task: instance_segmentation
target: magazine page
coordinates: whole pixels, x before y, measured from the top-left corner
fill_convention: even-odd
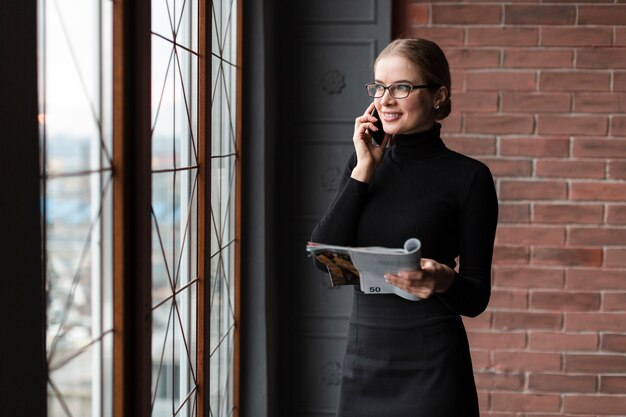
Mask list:
[[[396,294],[406,299],[416,301],[420,298],[387,283],[384,278],[384,274],[410,270],[416,270],[420,268],[421,252],[421,242],[414,237],[406,241],[403,248],[365,247],[349,247],[321,244],[309,242],[307,249],[316,259],[327,267],[331,281],[331,286],[346,285],[360,285],[360,289],[366,294]]]

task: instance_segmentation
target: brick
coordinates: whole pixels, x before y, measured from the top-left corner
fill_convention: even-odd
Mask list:
[[[546,329],[557,330],[561,328],[563,320],[561,313],[544,313],[520,312],[496,311],[494,314],[494,328],[503,330],[526,329]]]
[[[442,124],[442,132],[447,133],[460,133],[462,124],[462,118],[461,114],[452,114],[439,122]]]
[[[498,220],[499,224],[514,223],[530,223],[530,205],[525,203],[519,204],[513,204],[501,203],[499,206]]]
[[[626,393],[626,376],[608,376],[602,375],[600,378],[600,392],[605,393],[622,394]]]
[[[489,308],[493,309],[502,308],[525,309],[528,305],[528,292],[525,290],[513,290],[497,289],[492,289],[489,305]]]
[[[623,331],[626,326],[626,315],[619,313],[607,313],[574,312],[570,313],[567,313],[566,322],[566,330],[591,331]],[[626,356],[622,356],[623,360],[626,361]],[[610,370],[605,371],[610,373]]]
[[[511,351],[494,351],[493,358],[492,368],[501,371],[517,371],[521,370],[526,371],[559,371],[561,368],[561,354],[555,352],[551,353],[535,352]]]
[[[494,155],[496,152],[496,142],[495,138],[485,138],[470,136],[464,136],[445,135],[444,141],[448,147],[460,153],[472,155]]]
[[[533,137],[529,138],[500,138],[500,153],[505,156],[524,156],[547,157],[565,157],[569,156],[569,151],[570,143],[569,139],[560,137],[548,138],[542,138]]]
[[[565,243],[565,228],[561,227],[529,226],[501,226],[497,228],[496,238],[496,242],[500,244],[504,243],[533,244],[552,244],[556,245]]]
[[[536,265],[583,266],[601,266],[602,262],[602,249],[572,248],[558,248],[538,247],[533,249],[532,258],[531,262]]]
[[[583,93],[579,93],[574,96],[574,112],[581,113],[621,113],[626,112],[626,94],[616,93],[608,93],[604,94],[600,93],[593,94]]]
[[[572,351],[597,350],[599,342],[599,336],[595,333],[586,333],[582,334],[578,333],[546,332],[531,332],[529,339],[529,345],[530,349],[537,349],[545,351]]]
[[[578,68],[591,69],[622,69],[626,68],[626,55],[623,49],[619,48],[583,48],[577,50],[576,67]]]
[[[466,76],[466,70],[450,68],[451,80],[451,85],[453,86],[452,95],[456,96],[457,92],[464,92],[466,88],[465,86],[466,84],[465,80]]]
[[[432,5],[432,24],[450,24],[469,25],[500,24],[502,20],[501,6],[495,5],[464,5],[457,4],[453,5]]]
[[[603,310],[609,312],[622,311],[626,311],[626,293],[603,293]],[[626,272],[622,271],[624,274]]]
[[[565,371],[570,372],[582,372],[605,373],[618,373],[626,371],[626,356],[619,355],[597,354],[564,354],[564,363]]]
[[[620,28],[616,27],[615,30],[615,38],[614,45],[617,46],[626,46],[626,28]]]
[[[487,329],[491,328],[492,317],[492,313],[490,311],[486,311],[476,317],[472,317],[462,316],[463,323],[468,331],[476,330],[481,329]]]
[[[506,5],[504,21],[506,25],[571,25],[575,24],[576,10],[574,6],[564,5],[553,6],[537,5]]]
[[[468,93],[463,93],[455,94],[452,98],[455,111],[468,112],[482,112],[495,113],[498,109],[498,93],[482,93],[470,92]]]
[[[546,392],[569,393],[595,393],[597,388],[596,377],[592,375],[576,375],[554,374],[545,373],[535,374],[534,373],[529,375],[529,383],[528,388],[531,390]]]
[[[504,27],[502,28],[467,28],[468,46],[534,46],[538,44],[539,35],[539,30],[535,28]]]
[[[514,410],[519,412],[528,411],[534,412],[539,411],[560,411],[560,395],[536,394],[524,394],[510,393],[492,392],[492,406],[493,410]]]
[[[494,265],[507,265],[514,264],[518,265],[523,264],[528,264],[530,256],[530,252],[529,248],[525,247],[513,246],[504,246],[498,245],[494,247],[493,262]]]
[[[410,38],[420,38],[432,40],[442,47],[449,46],[462,46],[464,43],[464,28],[436,27],[427,27],[421,26],[417,27],[413,26],[406,29]]]
[[[490,394],[487,392],[480,391],[479,393],[478,391],[478,402],[479,410],[483,410],[489,408]]]
[[[579,414],[584,413],[609,414],[616,415],[626,415],[626,397],[622,396],[583,395],[577,395],[573,396],[564,396],[563,401],[563,410],[566,412],[570,412]]]
[[[522,267],[509,268],[503,267],[494,267],[495,285],[499,287],[526,288],[563,288],[565,281],[565,275],[563,270],[557,269]]]
[[[602,179],[605,177],[605,163],[597,161],[563,160],[553,160],[543,159],[537,161],[535,167],[536,168],[535,175],[538,177],[563,178],[573,178]]]
[[[553,71],[545,72],[545,71],[540,74],[539,80],[540,90],[545,91],[564,91],[568,92],[577,91],[587,91],[592,92],[609,91],[610,87],[610,74],[607,72],[568,71]]]
[[[516,348],[521,349],[525,347],[526,343],[526,334],[521,332],[516,333],[486,332],[468,332],[469,345],[473,348],[480,348],[497,349],[502,348],[506,349],[511,348]]]
[[[601,298],[599,293],[583,292],[540,291],[539,291],[531,291],[530,303],[531,309],[570,311],[594,311],[600,309]]]
[[[497,177],[501,176],[518,177],[530,176],[532,171],[532,163],[530,160],[494,158],[482,158],[481,161],[485,163],[489,168],[493,175]]]
[[[459,48],[446,48],[445,51],[449,64],[450,68],[498,68],[500,64],[500,51],[496,49],[481,49]]]
[[[490,351],[472,349],[471,352],[472,364],[475,371],[488,369],[490,365]]]
[[[466,87],[468,91],[535,91],[537,87],[536,73],[528,71],[508,71],[504,72],[498,71],[486,71],[484,72],[472,72],[467,74],[467,85]]]
[[[624,201],[626,194],[626,184],[622,183],[606,183],[600,182],[592,183],[583,182],[579,183],[571,183],[571,193],[570,199],[574,200],[610,201]]]
[[[579,11],[578,21],[578,25],[584,26],[587,25],[604,25],[608,26],[615,25],[623,25],[626,20],[626,7],[623,5],[605,5],[589,6],[581,5],[577,7]]]
[[[586,245],[613,246],[617,245],[621,246],[626,245],[626,229],[596,228],[582,227],[584,228],[574,227],[569,230],[569,243],[575,245]]]
[[[515,390],[515,391],[523,389],[525,382],[525,375],[522,373],[511,373],[489,372],[476,372],[474,375],[477,388],[479,389],[496,390]]]
[[[567,186],[565,182],[547,181],[516,181],[502,180],[499,196],[503,200],[539,200],[562,199],[567,198]]]
[[[626,116],[619,117],[614,115],[611,119],[611,135],[614,136],[626,136]],[[623,150],[626,151],[626,149]]]
[[[626,273],[623,271],[591,269],[571,269],[567,271],[566,284],[566,288],[576,290],[626,290]]]
[[[544,93],[538,94],[502,92],[502,112],[544,113],[549,112],[557,112],[562,113],[570,111],[570,98],[569,94],[556,94]]]
[[[618,248],[604,248],[604,267],[622,267],[626,268],[626,249]]]
[[[607,224],[613,224],[626,225],[626,206],[620,205],[607,205]]]
[[[602,342],[601,347],[603,351],[615,352],[626,353],[626,334],[602,334]]]
[[[594,46],[611,46],[613,36],[611,28],[581,27],[554,27],[549,26],[541,28],[541,40],[540,44],[543,46],[569,46],[573,47]]]
[[[428,24],[428,4],[410,3],[406,5],[406,14],[407,20],[413,24]]]
[[[626,161],[608,161],[608,178],[615,179],[622,179],[626,180]]]
[[[613,91],[626,91],[626,72],[623,72],[615,71],[613,75]]]
[[[538,130],[539,134],[572,135],[606,135],[608,132],[608,118],[604,116],[566,116],[540,115],[538,118]]]
[[[574,50],[535,49],[505,49],[504,56],[503,67],[508,68],[572,68],[574,60]]]
[[[575,138],[573,141],[572,153],[574,157],[610,158],[615,158],[626,157],[626,140],[616,139],[591,139]]]
[[[468,114],[465,117],[465,130],[470,133],[491,134],[529,134],[533,132],[534,128],[534,118],[530,115],[490,115]]]
[[[603,217],[603,205],[574,204],[535,204],[533,207],[533,223],[564,224],[598,224],[602,223]]]

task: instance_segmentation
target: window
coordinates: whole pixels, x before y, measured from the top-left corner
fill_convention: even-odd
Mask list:
[[[152,416],[197,416],[207,407],[211,416],[232,416],[236,407],[238,253],[237,205],[240,101],[238,97],[240,31],[238,1],[172,0],[151,0],[151,73],[139,75],[151,78],[151,192],[151,290],[152,310],[150,387]],[[114,376],[114,245],[117,233],[113,217],[113,186],[117,180],[113,148],[115,103],[113,96],[114,75],[112,59],[114,48],[114,1],[39,0],[39,48],[40,134],[42,146],[43,215],[47,289],[48,416],[112,416]]]
[[[44,234],[47,300],[48,416],[110,416],[111,406],[112,346],[112,285],[111,238],[112,226],[111,95],[111,36],[112,2],[71,2],[67,0],[39,0],[39,77],[40,107],[39,114],[42,160]]]

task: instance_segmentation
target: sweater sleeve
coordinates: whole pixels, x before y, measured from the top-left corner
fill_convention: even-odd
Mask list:
[[[438,295],[443,302],[459,314],[472,317],[477,316],[485,310],[489,301],[491,290],[491,268],[498,213],[498,202],[492,176],[487,166],[481,165],[474,175],[460,212],[459,223],[459,232],[460,266],[452,285],[445,293]]]
[[[369,184],[363,183],[355,179],[351,178],[351,172],[356,163],[356,156],[354,153],[345,166],[342,178],[339,185],[337,194],[332,203],[324,215],[315,227],[310,238],[314,242],[346,246],[353,245],[359,221],[361,211],[369,188]]]

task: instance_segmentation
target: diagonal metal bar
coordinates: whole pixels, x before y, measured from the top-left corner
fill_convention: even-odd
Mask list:
[[[226,410],[230,392],[231,391],[227,389],[232,373],[227,371],[226,378],[224,383],[223,392],[227,393],[222,398],[222,402],[219,407],[222,412]],[[226,353],[227,357],[227,363],[232,363],[231,358],[232,360],[232,353],[233,346],[229,345]],[[232,408],[228,413],[232,414],[233,410]],[[222,414],[224,413],[219,413]]]
[[[100,202],[100,206],[89,227],[86,240],[83,246],[77,267],[71,284],[69,293],[65,303],[62,317],[57,331],[51,343],[47,359],[48,363],[51,363],[55,353],[57,343],[64,334],[63,330],[69,315],[69,310],[72,306],[75,294],[80,278],[80,271],[89,249],[91,242],[92,236],[95,226],[100,220],[103,208],[102,203],[107,192],[112,182],[112,176],[109,176],[102,189],[99,200]]]
[[[87,170],[68,172],[55,173],[49,174],[51,173],[44,173],[44,179],[47,180],[65,178],[77,177],[81,177],[96,174],[112,173],[113,171],[112,167],[106,167],[108,168],[95,169],[91,170]]]
[[[189,123],[189,128],[194,157],[194,161],[198,160],[197,150],[193,131],[192,127],[191,110],[190,112],[185,86],[182,74],[182,70],[180,66],[180,61],[179,56],[177,51],[175,51],[175,58],[178,69],[179,78],[182,86],[183,101],[185,105],[185,112],[187,117],[188,125]]]
[[[155,118],[153,124],[151,128],[151,137],[152,137],[157,123],[161,107],[163,100],[165,89],[166,84],[167,86],[167,81],[170,68],[173,58],[174,52],[174,48],[172,48],[168,62],[164,78],[158,105],[155,114]]]
[[[165,1],[166,5],[166,10],[168,15],[168,19],[170,24],[170,28],[173,34],[175,33],[174,24],[174,20],[172,16],[172,12],[170,11],[170,7],[169,0],[167,0]]]
[[[49,371],[53,371],[57,370],[61,368],[71,361],[87,351],[90,347],[99,342],[108,334],[113,332],[113,329],[109,329],[101,334],[100,336],[92,340],[88,343],[60,362],[54,366],[49,366]]]
[[[170,312],[168,315],[168,320],[166,326],[166,330],[163,342],[157,375],[155,383],[155,387],[152,395],[151,414],[154,410],[154,405],[156,401],[156,393],[158,392],[158,388],[160,380],[161,372],[163,365],[166,343],[168,338],[170,326],[171,319],[173,315],[173,303],[170,307]]]
[[[179,48],[184,50],[198,57],[199,57],[199,53],[179,43],[178,43],[174,40],[170,39],[165,36],[160,34],[157,32],[151,32],[151,34],[158,37],[167,42],[172,44],[173,47]]]
[[[229,93],[229,89],[227,87],[227,82],[224,69],[223,68],[218,76],[222,76],[221,77],[223,81],[222,85],[224,86],[224,95],[226,99],[228,111],[230,116],[232,108],[231,98]],[[234,132],[234,128],[232,124],[231,118],[229,116],[229,128],[230,134],[233,139],[233,147],[236,148],[236,136]]]
[[[191,212],[194,204],[188,204],[189,208],[188,209],[186,222],[183,235],[181,239],[181,246],[178,258],[178,262],[175,273],[174,278],[174,286],[172,289],[173,291],[178,284],[178,280],[180,275],[180,271],[182,263],[182,256],[184,249],[186,245],[186,240],[187,234],[190,228]],[[192,188],[192,193],[187,203],[192,203],[197,189],[198,174],[197,171]]]
[[[195,385],[183,401],[179,406],[177,410],[173,413],[173,417],[177,416],[178,414],[187,402],[189,402],[191,398],[195,398],[193,396],[197,390],[197,385]]]
[[[54,383],[50,377],[48,375],[47,381],[49,386],[50,386],[53,391],[63,410],[67,417],[72,417],[72,414],[68,406],[63,397],[63,395],[58,388]]]
[[[213,19],[213,23],[212,27],[214,28],[214,32],[217,39],[218,49],[222,42],[220,38],[220,30],[218,30],[218,27],[222,27],[218,24],[217,18],[217,14],[215,8],[215,2],[211,0],[212,14],[211,12]],[[220,54],[221,56],[221,52],[220,50]]]
[[[209,356],[211,358],[214,354],[220,347],[222,343],[230,334],[234,329],[236,324],[232,323],[228,328],[224,334],[223,334],[218,343],[215,347],[211,352]]]
[[[175,31],[176,38],[180,30],[180,26],[182,22],[185,10],[186,4],[186,0],[184,0],[183,3],[183,5],[181,7],[181,11],[180,16],[178,20]]]
[[[172,294],[168,296],[153,306],[152,307],[151,309],[154,310],[158,309],[159,307],[169,300],[170,300],[175,296],[192,286],[194,284],[198,282],[198,278],[195,278],[177,290]]]
[[[167,259],[163,242],[157,218],[152,205],[151,208],[151,212],[154,223],[159,241],[164,263],[166,270],[171,289],[173,286],[172,276]]]
[[[223,31],[223,35],[224,34],[228,33],[231,25],[232,20],[233,4],[233,0],[230,1],[229,9],[229,13],[227,23]],[[223,53],[226,48],[226,36],[223,36],[223,42],[221,45],[220,51],[220,55],[223,55]]]
[[[191,354],[188,343],[183,330],[187,327],[182,323],[182,319],[180,316],[180,312],[178,308],[178,303],[175,296],[173,298],[173,302],[175,306],[174,307],[181,331],[181,335],[183,339],[183,343],[187,357],[188,361],[189,368],[191,372],[194,384],[197,384],[197,379],[195,373],[191,364],[192,361]]]

